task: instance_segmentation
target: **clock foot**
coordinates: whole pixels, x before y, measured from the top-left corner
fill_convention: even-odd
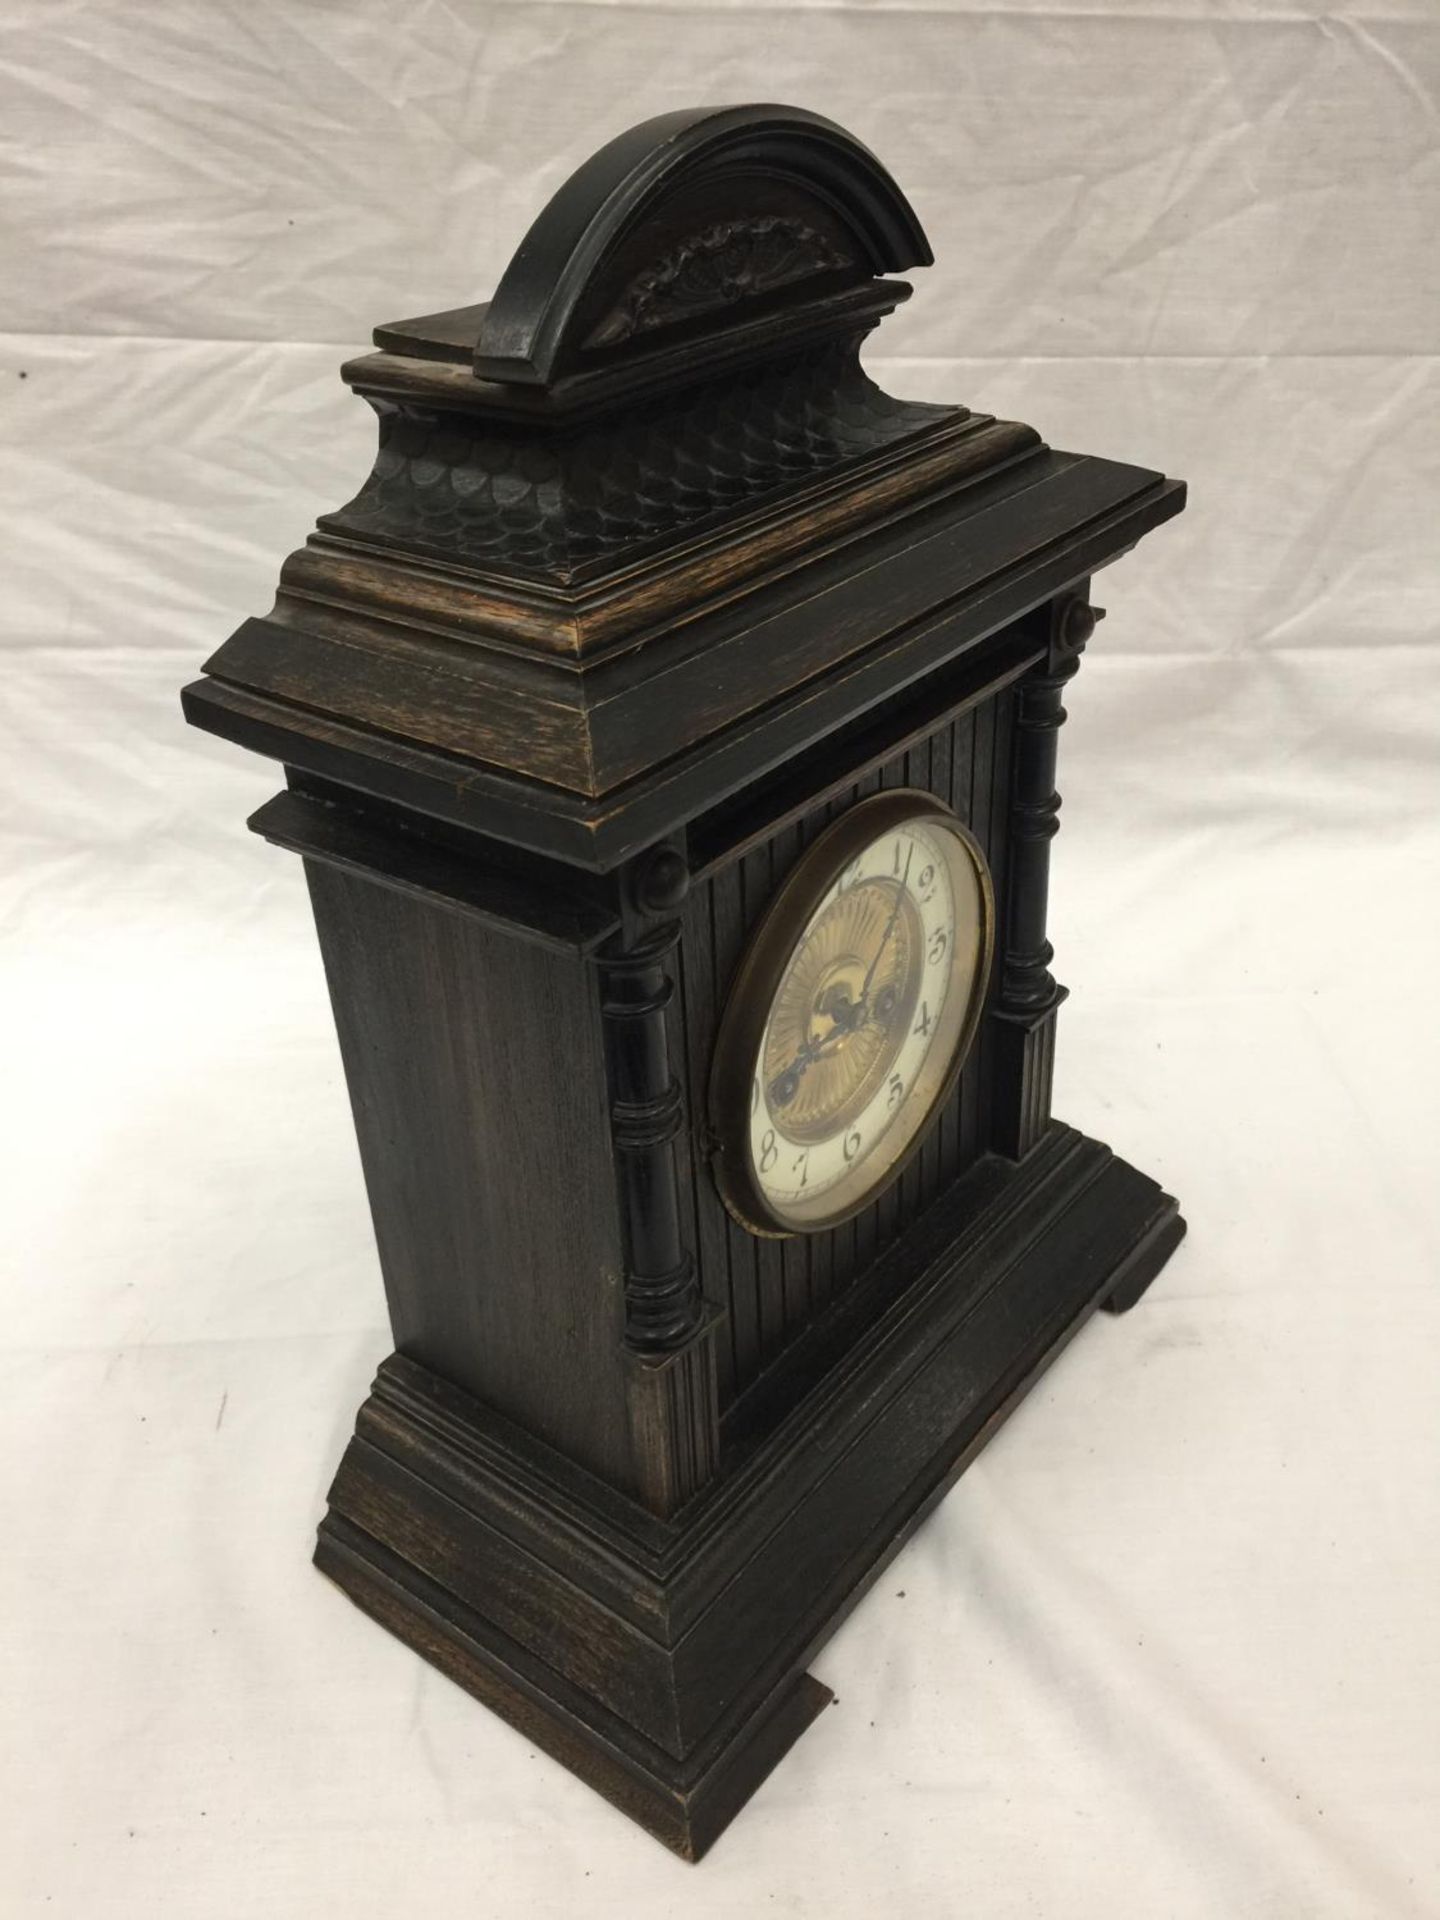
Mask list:
[[[1149,1239],[1141,1243],[1123,1264],[1101,1304],[1104,1310],[1112,1314],[1126,1313],[1136,1305],[1186,1234],[1186,1223],[1176,1210],[1162,1221]]]

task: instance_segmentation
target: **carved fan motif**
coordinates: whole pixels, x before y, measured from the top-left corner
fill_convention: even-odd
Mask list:
[[[592,330],[585,344],[591,348],[614,346],[640,333],[671,326],[801,280],[854,265],[854,261],[817,230],[795,217],[772,216],[717,223],[695,234],[628,283],[619,300]]]

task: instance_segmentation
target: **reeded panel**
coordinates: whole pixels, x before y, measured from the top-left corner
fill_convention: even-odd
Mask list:
[[[753,926],[796,860],[822,829],[857,801],[882,789],[908,787],[934,792],[968,824],[984,850],[1002,900],[1013,694],[1007,690],[961,715],[790,825],[717,870],[693,890],[685,911],[677,996],[672,1009],[676,1070],[684,1074],[691,1130],[680,1144],[682,1189],[706,1295],[729,1306],[728,1332],[720,1340],[718,1360],[722,1408],[748,1387],[795,1334],[866,1270],[876,1255],[989,1147],[983,1133],[990,1046],[986,1021],[953,1093],[919,1152],[896,1181],[857,1217],[832,1230],[782,1240],[757,1238],[730,1218],[721,1201],[701,1146],[711,1052],[731,977]]]

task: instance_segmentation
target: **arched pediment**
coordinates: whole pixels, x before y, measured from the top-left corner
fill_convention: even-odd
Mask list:
[[[513,385],[549,387],[565,377],[684,338],[730,330],[781,301],[790,306],[830,297],[882,275],[930,263],[932,256],[918,218],[886,170],[862,143],[823,116],[783,105],[679,110],[641,123],[602,147],[563,184],[523,238],[485,313],[474,350],[475,372],[483,379]]]

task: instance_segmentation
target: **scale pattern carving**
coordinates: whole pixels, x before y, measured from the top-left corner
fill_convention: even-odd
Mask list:
[[[569,434],[546,437],[385,403],[381,412],[381,443],[374,470],[353,502],[321,521],[323,527],[384,544],[397,544],[501,573],[560,578],[578,566],[623,556],[647,541],[745,509],[777,491],[904,439],[956,410],[890,398],[864,375],[852,341],[704,384]]]

